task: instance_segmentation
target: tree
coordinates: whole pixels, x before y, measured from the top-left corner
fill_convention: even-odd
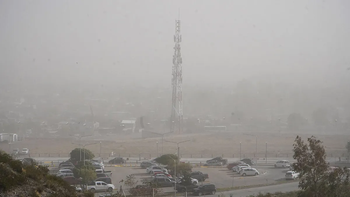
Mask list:
[[[303,141],[300,136],[297,136],[293,145],[294,154],[293,157],[297,162],[293,164],[295,171],[300,173],[299,176],[299,186],[302,190],[299,196],[306,197],[321,197],[325,196],[329,197],[333,197],[347,196],[346,190],[349,189],[349,171],[345,168],[343,169],[339,168],[332,171],[326,160],[326,153],[321,141],[317,139],[313,136],[307,140],[308,144]]]
[[[89,150],[84,148],[84,149],[79,148],[75,148],[75,149],[71,151],[70,156],[70,160],[74,162],[75,163],[81,160],[89,160],[95,157],[93,153]],[[85,157],[84,155],[85,153]]]
[[[179,160],[178,156],[173,154],[166,154],[164,155],[163,155],[159,157],[158,156],[155,160],[156,162],[161,164],[164,165],[172,165],[175,163],[173,162],[178,162]]]
[[[347,143],[346,147],[347,149],[348,153],[350,153],[350,141],[348,142]]]
[[[74,168],[73,171],[75,177],[78,177],[82,179],[82,183],[85,184],[86,184],[96,179],[96,174],[95,169],[90,167],[91,166],[83,166],[80,168]]]
[[[162,164],[162,165],[166,165],[169,170],[171,175],[175,175],[175,166],[176,168],[176,174],[183,174],[186,172],[191,172],[192,168],[191,164],[179,162],[179,158],[176,155],[172,154],[165,154],[155,159],[156,162]]]

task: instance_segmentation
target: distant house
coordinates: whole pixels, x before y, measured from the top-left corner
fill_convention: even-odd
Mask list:
[[[9,142],[13,142],[18,141],[18,135],[14,133],[0,133],[0,142],[7,140]]]
[[[133,134],[135,132],[136,124],[136,120],[122,120],[121,123],[122,128],[123,126],[123,131],[127,131],[131,130]]]

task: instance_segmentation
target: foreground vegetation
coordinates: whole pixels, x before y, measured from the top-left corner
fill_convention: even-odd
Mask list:
[[[62,197],[91,196],[91,193],[82,193],[80,194],[76,193],[75,188],[70,186],[62,179],[56,176],[49,174],[49,169],[44,166],[38,165],[34,162],[30,163],[23,163],[18,160],[14,160],[11,156],[7,154],[0,150],[0,194],[9,197],[15,196],[18,197],[26,196],[39,197]]]

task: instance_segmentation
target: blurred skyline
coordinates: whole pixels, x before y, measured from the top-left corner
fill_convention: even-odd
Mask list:
[[[275,0],[253,1],[211,1],[207,0],[185,1],[69,1],[23,1],[1,0],[0,5],[0,54],[0,84],[63,84],[80,85],[99,84],[109,86],[128,84],[151,86],[171,87],[171,73],[175,26],[175,19],[179,18],[181,22],[183,70],[184,86],[201,85],[228,86],[244,79],[262,79],[286,82],[301,85],[314,85],[329,86],[350,85],[350,22],[350,2],[345,0],[333,1],[279,1]]]

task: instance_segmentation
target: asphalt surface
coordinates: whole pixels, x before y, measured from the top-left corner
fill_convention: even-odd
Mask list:
[[[199,184],[211,183],[215,184],[217,188],[229,188],[233,187],[235,188],[260,185],[261,186],[269,184],[275,184],[282,180],[284,180],[284,176],[287,169],[276,168],[267,166],[257,167],[256,168],[261,174],[257,176],[252,176],[242,177],[226,168],[194,168],[193,171],[200,171],[209,175],[209,179],[204,182]],[[142,169],[138,167],[106,167],[106,170],[112,171],[111,179],[117,190],[119,189],[122,184],[124,189],[127,189],[123,182],[127,176],[132,174],[137,178],[138,184],[142,184],[142,180],[145,179],[150,178],[150,175],[146,173],[146,169]],[[242,193],[237,193],[237,195],[250,195],[249,192],[270,192],[270,189],[275,189],[277,191],[283,191],[284,189],[287,191],[292,191],[297,189],[297,187],[291,187],[297,185],[297,183],[291,181],[287,183],[288,187],[284,186],[286,184],[277,185],[269,187],[260,187],[257,190],[253,189],[246,190]],[[171,187],[162,188],[162,192],[174,192],[174,189]],[[277,189],[281,186],[281,190]],[[232,192],[238,192],[237,190]],[[293,185],[289,187],[288,185]]]

